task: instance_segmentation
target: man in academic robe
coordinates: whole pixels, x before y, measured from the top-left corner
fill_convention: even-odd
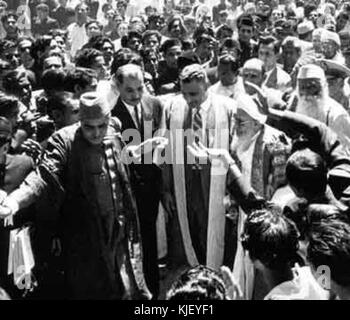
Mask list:
[[[171,268],[176,269],[186,265],[194,266],[199,263],[217,269],[224,263],[231,266],[233,262],[232,245],[234,241],[229,241],[229,220],[225,216],[224,198],[226,187],[226,175],[219,167],[207,164],[199,164],[187,154],[187,146],[198,140],[204,144],[229,149],[233,131],[235,104],[234,100],[209,92],[208,88],[209,84],[205,70],[198,64],[193,64],[184,68],[180,75],[180,81],[182,94],[175,97],[169,103],[166,108],[166,124],[169,135],[169,144],[165,150],[164,157],[163,175],[164,179],[162,203],[169,216],[169,245],[168,249]]]
[[[117,103],[112,111],[112,115],[120,119],[122,125],[123,135],[130,130],[134,130],[138,135],[140,140],[135,143],[140,144],[146,139],[151,138],[155,132],[165,127],[164,116],[164,109],[159,99],[146,94],[143,72],[140,67],[134,64],[127,64],[118,69],[115,76],[117,87],[120,95],[118,99]],[[155,299],[159,292],[159,278],[157,254],[157,239],[156,224],[159,206],[161,189],[161,170],[151,162],[147,164],[145,160],[143,164],[131,164],[130,166],[132,187],[135,193],[137,203],[143,246],[145,279]],[[136,142],[131,140],[129,136],[125,135],[127,144]]]
[[[0,211],[1,217],[12,216],[19,210],[38,200],[44,191],[49,194],[53,209],[59,207],[61,214],[61,234],[67,297],[71,299],[147,299],[151,297],[144,280],[142,266],[142,252],[136,204],[131,189],[127,168],[122,160],[122,144],[120,136],[120,123],[117,119],[111,118],[110,109],[104,98],[93,92],[83,94],[80,100],[80,123],[66,127],[56,132],[49,140],[41,162],[36,171],[32,171],[21,185],[6,198]]]

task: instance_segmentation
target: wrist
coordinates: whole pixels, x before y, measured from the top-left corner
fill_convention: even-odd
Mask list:
[[[19,203],[14,199],[9,197],[4,200],[3,205],[7,207],[11,210],[11,214],[13,215],[17,213],[19,210]]]

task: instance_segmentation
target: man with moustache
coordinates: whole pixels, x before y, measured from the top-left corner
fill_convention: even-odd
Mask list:
[[[117,102],[111,114],[121,121],[123,131],[132,129],[138,135],[140,140],[135,144],[139,144],[148,138],[151,138],[155,132],[165,127],[163,107],[159,99],[146,94],[145,90],[144,76],[141,68],[134,64],[129,64],[119,67],[115,76],[117,88],[120,94]],[[140,223],[144,260],[144,271],[147,284],[155,299],[159,292],[159,274],[157,262],[157,239],[156,224],[161,193],[161,171],[157,166],[151,163],[147,164],[145,160],[142,164],[130,164],[131,183],[136,199]],[[125,142],[130,145],[135,143],[134,136],[130,136]]]
[[[297,78],[297,105],[295,111],[298,113],[311,117],[324,123],[334,131],[338,136],[340,141],[344,146],[345,148],[349,149],[350,145],[350,116],[341,105],[329,96],[327,80],[323,69],[320,67],[312,64],[308,64],[300,68]]]

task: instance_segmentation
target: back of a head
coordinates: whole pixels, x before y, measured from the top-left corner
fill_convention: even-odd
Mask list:
[[[272,207],[255,211],[247,218],[244,228],[244,232],[242,236],[242,244],[244,249],[248,251],[252,260],[260,260],[263,265],[268,268],[274,270],[279,270],[284,269],[288,265],[292,266],[298,259],[297,257],[299,233],[295,224],[291,220],[284,216],[278,208],[272,208]]]
[[[327,168],[325,163],[321,156],[307,148],[294,152],[288,159],[286,167],[286,176],[289,183],[294,189],[300,192],[301,196],[308,198],[312,198],[319,195],[323,195],[325,193],[327,186]]]
[[[141,56],[130,49],[128,48],[123,48],[119,50],[114,54],[114,55],[111,67],[111,74],[114,75],[121,66],[128,64],[134,64],[143,67],[143,61]]]
[[[226,290],[224,282],[222,276],[217,272],[205,266],[200,265],[183,273],[173,284],[171,288],[167,294],[167,300],[226,300]]]
[[[350,226],[348,223],[335,219],[327,219],[329,220],[324,220],[317,224],[314,224],[309,235],[309,245],[307,251],[307,259],[316,270],[320,266],[328,266],[331,271],[331,279],[340,286],[345,287],[349,290],[350,284]]]
[[[44,72],[42,76],[42,85],[45,92],[48,92],[52,90],[59,91],[63,91],[65,86],[66,76],[66,72],[62,70],[50,69],[45,71]]]
[[[7,95],[1,92],[0,93],[0,116],[7,118],[13,115],[14,111],[18,109],[18,105],[19,103],[18,99],[12,96]]]

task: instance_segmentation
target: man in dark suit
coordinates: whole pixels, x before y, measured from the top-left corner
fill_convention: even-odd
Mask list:
[[[122,124],[123,138],[127,144],[138,144],[151,137],[158,130],[164,128],[165,124],[162,104],[157,98],[144,94],[144,80],[143,73],[140,67],[132,64],[128,64],[119,68],[116,73],[116,82],[120,95],[116,105],[112,111],[112,116],[118,117]],[[143,263],[145,276],[148,287],[153,294],[153,298],[157,298],[159,291],[159,278],[157,262],[157,247],[156,226],[161,190],[161,172],[159,168],[152,164],[152,157],[148,158],[152,154],[146,154],[141,164],[131,164],[130,166],[132,187],[136,197],[140,224],[143,249]],[[125,130],[134,129],[134,132],[129,130],[127,136]]]
[[[34,36],[38,36],[46,34],[48,34],[50,30],[55,29],[59,29],[59,25],[58,21],[54,19],[49,16],[49,6],[43,3],[39,4],[36,8],[37,13],[37,17],[33,24],[33,28],[32,32]]]

